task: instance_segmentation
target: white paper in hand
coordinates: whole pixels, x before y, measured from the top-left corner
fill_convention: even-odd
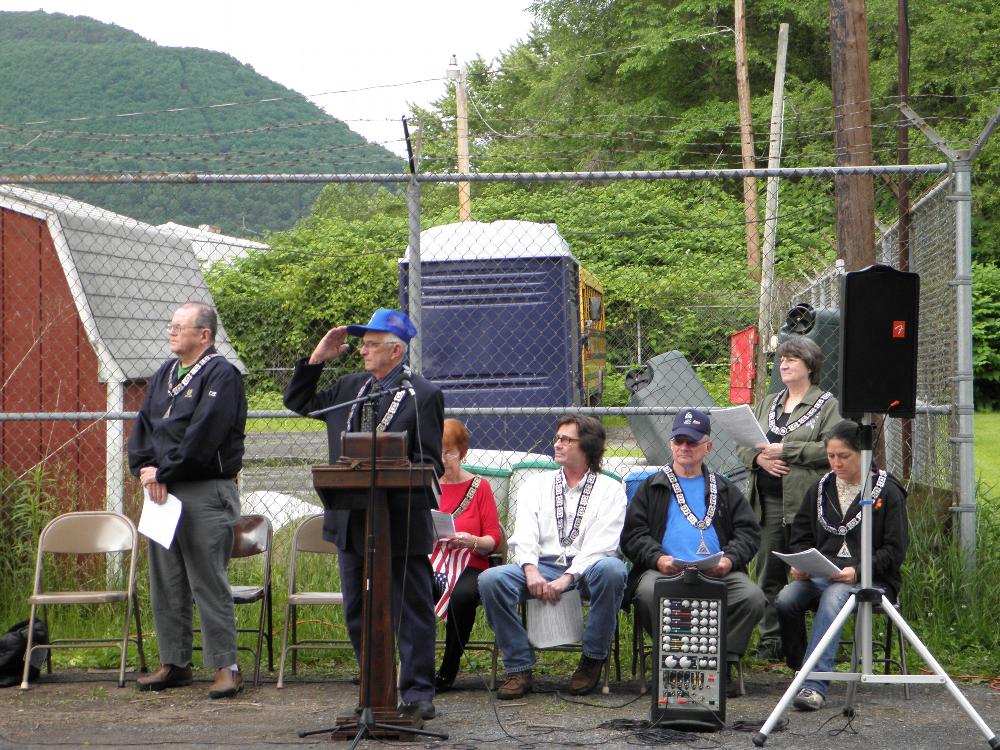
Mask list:
[[[451,513],[447,513],[432,509],[431,514],[437,540],[449,539],[453,538],[456,533],[454,522],[454,518]]]
[[[526,603],[527,615],[527,632],[530,643],[537,648],[546,648],[579,642],[582,638],[584,629],[583,625],[582,604],[579,591],[575,589],[562,593],[559,602],[547,603],[537,599],[528,599]]]
[[[713,409],[711,413],[712,426],[725,431],[740,445],[748,448],[752,448],[759,444],[769,442],[759,423],[750,408],[746,405],[720,409]]]
[[[791,566],[807,574],[812,578],[827,578],[840,572],[839,568],[814,547],[802,552],[785,554],[773,551],[775,555]]]
[[[144,502],[138,526],[138,531],[168,550],[172,542],[181,513],[182,505],[181,501],[175,496],[168,494],[166,502],[162,505],[154,502],[149,495],[148,490],[144,488]]]
[[[705,572],[717,566],[723,557],[723,553],[721,551],[710,556],[696,560],[688,561],[676,558],[672,561],[676,565],[685,568],[694,567],[703,572]]]

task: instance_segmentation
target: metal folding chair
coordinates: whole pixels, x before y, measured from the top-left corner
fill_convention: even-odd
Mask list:
[[[32,653],[34,649],[114,647],[120,650],[118,686],[123,687],[129,637],[130,619],[135,618],[137,649],[141,671],[146,672],[141,625],[135,582],[138,542],[138,534],[132,521],[123,515],[112,512],[73,512],[57,516],[44,527],[39,539],[28,628],[28,637],[21,686],[22,691],[29,688],[28,675]],[[119,602],[123,605],[123,632],[120,638],[59,639],[51,637],[54,630],[52,621],[47,618],[47,607],[59,605],[89,605]],[[49,590],[43,578],[46,560],[53,555],[96,556],[102,564],[100,577],[107,577],[106,584],[115,576],[124,576],[124,588],[82,588],[71,590]],[[50,636],[49,644],[33,644],[34,625],[38,606],[42,608],[42,615],[48,621]],[[118,554],[127,554],[127,567],[122,567]],[[47,668],[51,674],[51,658]]]
[[[320,649],[353,648],[349,639],[319,639],[297,640],[297,626],[298,606],[334,605],[343,607],[343,596],[341,592],[325,591],[300,591],[299,574],[300,556],[323,555],[336,555],[338,551],[336,545],[323,539],[323,513],[308,517],[300,523],[294,534],[289,566],[289,586],[286,604],[284,632],[277,684],[278,689],[284,687],[284,675],[287,653],[292,652],[292,673],[296,673],[298,649]],[[289,642],[289,631],[291,631],[291,642]]]

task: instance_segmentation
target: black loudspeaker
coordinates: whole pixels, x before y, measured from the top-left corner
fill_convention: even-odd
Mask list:
[[[899,271],[883,265],[874,265],[860,271],[845,274],[842,280],[841,297],[840,411],[844,417],[855,418],[868,413],[899,417],[915,417],[919,284],[919,274]]]

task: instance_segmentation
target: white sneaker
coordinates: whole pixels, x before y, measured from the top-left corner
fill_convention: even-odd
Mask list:
[[[825,696],[813,689],[809,688],[803,688],[798,692],[793,701],[794,708],[804,711],[816,711],[823,707],[826,701]]]

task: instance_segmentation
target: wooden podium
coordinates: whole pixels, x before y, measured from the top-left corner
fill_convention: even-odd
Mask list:
[[[375,466],[371,462],[372,443],[370,433],[344,433],[341,458],[336,465],[312,467],[313,484],[327,510],[365,510],[365,536],[361,652],[359,702],[360,711],[338,716],[333,738],[351,739],[345,732],[338,735],[336,729],[360,728],[367,736],[388,739],[414,740],[424,721],[418,714],[400,715],[398,711],[395,643],[392,622],[391,593],[392,577],[390,513],[421,510],[438,507],[439,487],[434,467],[429,464],[412,464],[407,458],[406,433],[379,433],[377,441]],[[367,717],[368,724],[362,724],[361,716]]]

